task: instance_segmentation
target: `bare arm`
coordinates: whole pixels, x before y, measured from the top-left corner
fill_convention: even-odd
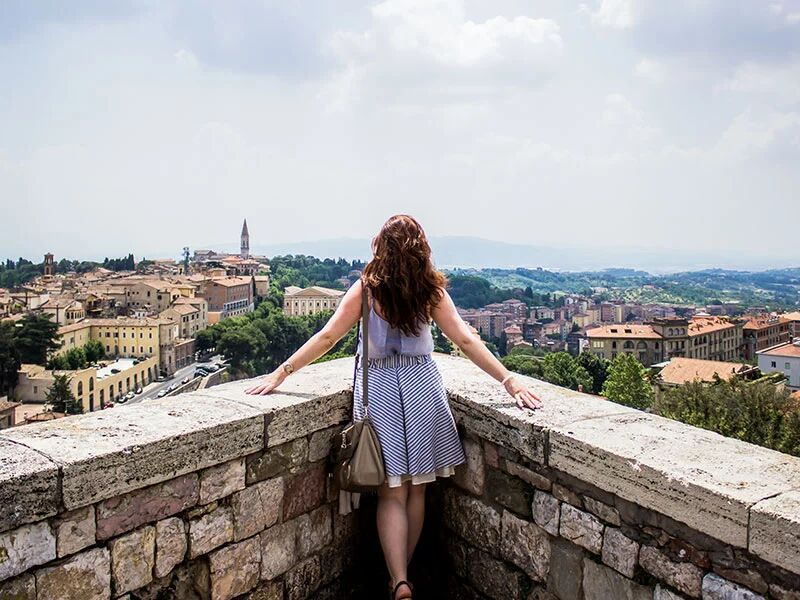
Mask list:
[[[314,335],[286,361],[293,366],[294,371],[301,369],[326,353],[356,324],[361,314],[361,280],[350,286],[334,314],[322,329]],[[266,394],[280,385],[287,376],[281,365],[263,379],[261,383],[245,391],[249,394]]]
[[[519,407],[537,408],[542,405],[541,400],[523,385],[519,384],[512,374],[506,368],[488,349],[481,339],[474,336],[458,313],[450,295],[443,289],[443,297],[432,313],[433,320],[448,338],[459,347],[466,356],[480,368],[499,382],[503,382],[508,393],[514,397]]]

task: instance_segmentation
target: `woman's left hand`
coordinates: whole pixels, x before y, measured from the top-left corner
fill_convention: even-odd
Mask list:
[[[246,394],[255,395],[267,395],[275,389],[286,379],[287,375],[283,368],[279,368],[271,373],[261,378],[261,382],[257,385],[244,391]]]
[[[518,382],[515,377],[511,377],[505,384],[506,391],[515,399],[517,406],[521,409],[527,408],[532,409],[542,408],[543,402],[535,394],[526,387]]]

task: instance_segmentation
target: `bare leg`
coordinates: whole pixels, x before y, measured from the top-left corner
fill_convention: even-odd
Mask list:
[[[401,486],[396,488],[390,488],[385,484],[378,490],[377,525],[380,540],[388,570],[392,579],[392,586],[399,581],[407,579],[407,569],[408,557],[407,553],[408,535],[408,519],[406,509],[410,483],[405,483]]]
[[[425,496],[426,484],[410,485],[406,508],[408,526],[407,543],[407,557],[409,564],[412,557],[423,527],[425,511]]]

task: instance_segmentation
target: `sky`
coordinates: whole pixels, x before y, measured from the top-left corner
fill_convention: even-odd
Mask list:
[[[729,253],[800,262],[800,0],[551,0],[385,0],[381,2],[332,1],[212,0],[4,0],[0,6],[0,256],[40,258],[45,251],[72,258],[177,256],[181,249],[236,243],[243,218],[248,218],[252,246],[334,238],[370,238],[388,216],[402,211],[417,216],[430,236],[469,236],[548,247],[620,248]]]

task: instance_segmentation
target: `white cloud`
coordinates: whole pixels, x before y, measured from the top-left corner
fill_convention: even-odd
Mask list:
[[[716,147],[716,151],[722,158],[743,159],[754,156],[761,156],[771,161],[795,160],[800,150],[800,113],[771,111],[765,114],[756,114],[749,110],[737,116],[723,133]]]
[[[649,142],[657,135],[658,129],[648,124],[645,119],[644,113],[633,105],[623,94],[614,93],[606,96],[601,117],[601,122],[612,131],[612,140],[616,136],[622,136],[635,143]]]
[[[732,76],[725,80],[716,87],[717,91],[731,91],[740,93],[768,95],[781,103],[787,103],[800,102],[800,61],[791,62],[782,64],[766,64],[749,61],[738,66]]]
[[[660,62],[646,57],[639,60],[634,69],[635,74],[640,77],[655,83],[662,83],[666,77],[666,70],[662,62]]]
[[[592,13],[592,19],[595,24],[614,29],[629,29],[635,24],[635,13],[634,0],[601,0],[598,9]]]

